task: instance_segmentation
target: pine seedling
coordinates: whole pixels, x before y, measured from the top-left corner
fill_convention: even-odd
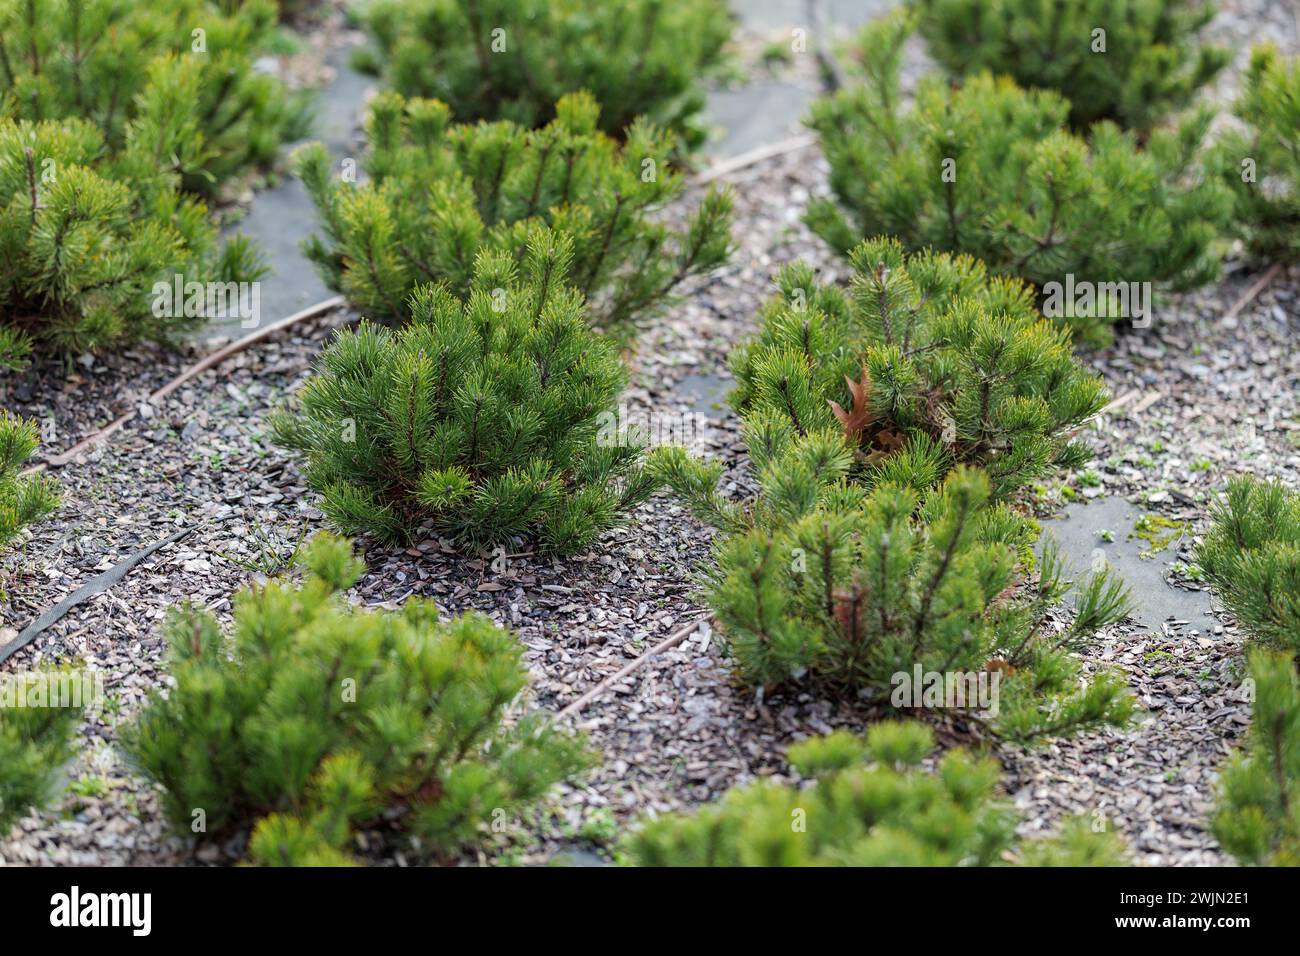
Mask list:
[[[1104,119],[1144,135],[1190,103],[1231,59],[1227,48],[1201,43],[1198,36],[1215,15],[1215,6],[1206,0],[910,0],[931,55],[956,78],[987,71],[1010,76],[1021,87],[1053,90],[1070,102],[1070,125],[1081,131]]]
[[[252,826],[250,853],[254,862],[271,865],[338,864],[353,858],[355,830],[382,819],[400,821],[400,830],[419,839],[422,851],[444,861],[480,838],[486,826],[510,816],[586,765],[580,743],[527,716],[507,723],[506,717],[528,682],[517,638],[477,613],[441,621],[433,602],[410,598],[400,611],[358,609],[341,597],[364,571],[346,542],[322,532],[303,552],[304,581],[276,580],[244,590],[234,597],[234,633],[226,636],[211,614],[191,606],[172,613],[167,626],[174,688],[152,696],[138,722],[124,733],[125,747],[144,772],[164,788],[163,809],[177,829],[209,840]]]
[[[1236,754],[1221,774],[1219,785],[1219,803],[1210,825],[1220,844],[1244,864],[1294,867],[1300,865],[1300,698],[1294,654],[1255,650],[1250,654],[1250,677],[1254,694],[1254,714],[1246,751]]]
[[[980,465],[1001,498],[1055,469],[1079,466],[1088,453],[1072,436],[1106,401],[1105,385],[1073,358],[1069,333],[1048,323],[1035,308],[1033,291],[1019,281],[989,276],[982,264],[965,255],[905,254],[897,239],[877,239],[860,244],[851,255],[855,273],[847,293],[819,284],[811,269],[801,264],[786,267],[778,277],[779,294],[765,307],[759,336],[733,353],[732,369],[738,383],[732,402],[742,415],[751,450],[760,445],[762,460],[775,459],[795,436],[839,431],[853,455],[849,477],[865,484],[891,479],[924,490],[937,482],[955,462]]]
[[[281,414],[275,422],[277,441],[305,452],[307,482],[321,494],[321,508],[344,532],[369,534],[384,542],[401,541],[431,529],[475,547],[507,544],[519,537],[533,538],[541,549],[565,553],[582,549],[648,497],[657,483],[641,464],[642,450],[634,437],[617,432],[615,406],[627,376],[616,348],[587,325],[580,293],[566,284],[574,252],[569,237],[534,225],[520,263],[508,252],[479,252],[468,298],[460,300],[443,286],[419,286],[411,298],[411,324],[396,332],[369,323],[338,335],[300,395],[298,414]]]
[[[699,118],[705,103],[700,81],[720,69],[733,24],[726,0],[623,0],[601,3],[580,0],[377,0],[366,7],[366,25],[378,49],[378,61],[389,84],[404,95],[438,98],[461,120],[508,120],[528,128],[544,127],[553,117],[555,104],[566,94],[587,90],[603,105],[600,129],[620,138],[639,116],[675,133],[689,148],[699,145],[705,137]]]
[[[1125,725],[1133,710],[1123,680],[1104,672],[1084,684],[1074,652],[1090,643],[1096,631],[1125,617],[1131,604],[1126,590],[1104,569],[1100,583],[1082,583],[1074,625],[1056,633],[1042,627],[1047,613],[1072,588],[1049,548],[1036,587],[1018,589],[1034,534],[1028,522],[1004,507],[989,504],[990,486],[984,475],[959,465],[940,488],[923,495],[908,487],[886,482],[868,494],[830,478],[800,506],[762,501],[754,508],[765,524],[721,543],[707,596],[743,681],[766,687],[815,686],[837,697],[864,698],[916,713],[934,707],[958,711],[998,736],[1020,741],[1070,734],[1101,725]],[[805,484],[805,462],[797,453],[762,472],[765,491]],[[961,686],[959,695],[923,696],[916,674],[950,677]]]
[[[1247,865],[1300,866],[1300,691],[1295,670],[1300,656],[1300,497],[1278,482],[1244,476],[1232,479],[1196,555],[1212,586],[1251,640],[1263,646],[1251,648],[1248,659],[1254,712],[1248,745],[1230,761],[1219,779],[1219,806],[1211,822],[1213,832],[1225,849]]]
[[[1049,283],[1083,282],[1108,291],[1105,299],[1060,312],[1085,342],[1106,342],[1114,321],[1138,317],[1134,304],[1109,293],[1137,290],[1186,289],[1213,279],[1220,268],[1214,241],[1230,217],[1231,195],[1218,178],[1202,175],[1200,146],[1211,117],[1204,111],[1186,119],[1177,129],[1155,131],[1141,149],[1134,136],[1105,121],[1094,126],[1086,139],[1063,128],[1070,104],[1052,92],[1020,89],[1008,78],[977,73],[956,89],[934,76],[922,80],[910,111],[900,109],[894,47],[908,31],[896,18],[887,18],[867,31],[863,59],[873,65],[866,82],[816,102],[809,120],[831,165],[831,186],[839,203],[826,198],[809,205],[808,224],[833,246],[847,253],[865,236],[895,235],[907,249],[964,252],[983,260],[993,273],[1021,277],[1041,290]]]
[[[39,445],[37,422],[16,416],[5,410],[0,410],[0,548],[7,548],[23,529],[46,515],[57,507],[59,499],[57,482],[40,475],[25,477],[21,475],[22,466]]]
[[[1267,260],[1289,262],[1300,260],[1300,58],[1282,56],[1275,48],[1266,45],[1254,49],[1234,113],[1246,128],[1226,132],[1218,152],[1220,168],[1236,201],[1236,226],[1255,254]]]
[[[684,180],[668,166],[674,141],[643,121],[631,124],[621,145],[596,129],[600,107],[587,93],[566,96],[557,104],[555,120],[535,131],[509,122],[454,124],[445,104],[387,93],[375,98],[367,124],[371,149],[364,164],[370,181],[358,185],[349,166],[337,176],[325,147],[315,143],[296,154],[295,164],[319,212],[324,231],[304,246],[327,282],[375,320],[404,322],[407,300],[417,284],[441,281],[462,296],[469,288],[477,252],[488,249],[520,256],[533,224],[543,224],[570,235],[574,251],[569,279],[588,300],[591,318],[605,328],[626,332],[630,322],[662,305],[682,282],[720,266],[730,253],[731,195],[711,190],[680,232],[660,223],[658,212],[681,193]]]
[[[790,266],[778,278],[780,293],[766,308],[760,335],[734,354],[734,394],[759,493],[750,501],[736,503],[719,494],[720,463],[689,459],[682,449],[663,449],[651,467],[703,520],[730,534],[716,549],[717,568],[707,575],[707,595],[743,680],[766,687],[811,684],[838,696],[866,697],[909,709],[930,704],[892,699],[899,674],[960,674],[1001,687],[998,706],[960,704],[960,709],[1002,736],[1025,741],[1128,720],[1132,706],[1123,682],[1107,672],[1082,685],[1076,653],[1129,611],[1128,590],[1108,568],[1081,583],[1073,624],[1050,635],[1041,625],[1071,587],[1053,547],[1046,547],[1036,588],[1023,587],[1038,529],[1003,503],[1034,477],[1086,457],[1086,448],[1069,436],[1104,404],[1104,386],[1073,359],[1068,334],[1046,323],[1034,309],[1032,292],[1018,280],[991,277],[970,257],[927,253],[907,256],[896,240],[875,240],[854,251],[855,275],[848,291],[821,286],[807,266]]]
[[[1275,481],[1262,482],[1248,476],[1231,479],[1224,498],[1213,513],[1212,523],[1197,551],[1198,560],[1212,586],[1249,636],[1267,645],[1300,656],[1300,497]]]
[[[268,49],[277,20],[275,0],[244,0],[236,5],[205,0],[170,0],[164,7],[141,0],[0,0],[0,96],[11,118],[35,122],[71,118],[83,119],[101,131],[109,156],[117,156],[134,138],[155,168],[179,175],[184,190],[208,194],[229,177],[272,162],[281,143],[302,137],[308,125],[307,99],[254,67],[257,57]]]
[[[52,797],[62,769],[72,758],[74,751],[74,733],[82,711],[77,707],[52,706],[48,698],[37,701],[29,697],[37,681],[59,671],[50,670],[29,674],[0,674],[0,838],[7,834],[18,818],[30,808],[42,806]]]
[[[1073,824],[1061,838],[1020,843],[1015,837],[1015,815],[997,796],[998,763],[954,749],[940,756],[931,772],[921,767],[935,749],[933,732],[919,723],[887,721],[871,727],[864,740],[842,731],[791,746],[788,758],[799,775],[814,782],[803,790],[766,781],[732,789],[719,801],[691,813],[665,815],[648,822],[626,842],[628,861],[641,866],[989,866],[1021,861],[1036,865],[1123,865],[1125,851],[1114,836],[1090,833]]]
[[[65,354],[97,350],[147,339],[164,340],[202,320],[177,308],[157,308],[156,282],[171,287],[175,275],[221,282],[257,280],[261,263],[250,261],[247,241],[237,240],[218,250],[215,231],[203,204],[176,191],[176,176],[155,167],[137,131],[116,161],[102,160],[103,140],[97,129],[81,118],[31,123],[0,118],[0,325],[0,367],[22,368],[34,351]]]

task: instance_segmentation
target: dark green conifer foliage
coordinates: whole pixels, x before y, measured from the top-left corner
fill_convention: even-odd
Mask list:
[[[1074,360],[1069,333],[1045,321],[1035,308],[1033,291],[1017,280],[988,276],[982,264],[968,257],[925,253],[907,256],[895,239],[865,241],[851,254],[855,272],[848,291],[819,284],[809,266],[788,265],[778,277],[779,295],[765,307],[759,337],[733,352],[732,367],[738,384],[732,400],[743,417],[751,449],[757,444],[772,458],[795,436],[839,428],[854,451],[853,478],[866,482],[899,475],[899,463],[889,457],[900,449],[913,460],[919,490],[934,484],[954,462],[984,467],[998,496],[1007,495],[1056,468],[1079,466],[1087,457],[1086,447],[1069,437],[1106,403],[1105,385]]]
[[[36,423],[14,415],[6,410],[0,410],[0,549],[6,548],[23,529],[51,512],[58,505],[59,497],[56,482],[44,476],[23,477],[20,473],[25,462],[38,447],[39,441]]]
[[[1219,806],[1211,821],[1214,834],[1221,844],[1244,864],[1300,866],[1300,695],[1296,670],[1300,655],[1300,497],[1278,482],[1239,477],[1232,480],[1198,551],[1198,560],[1218,594],[1249,637],[1263,644],[1249,653],[1250,680],[1253,687],[1254,712],[1248,745],[1230,761],[1221,776]]]
[[[400,611],[355,609],[341,597],[364,570],[346,542],[323,533],[307,546],[302,561],[308,573],[301,585],[279,580],[245,590],[235,597],[235,626],[229,639],[209,613],[191,606],[174,612],[167,626],[175,687],[152,697],[138,722],[124,736],[126,746],[143,771],[165,788],[164,809],[179,831],[191,833],[199,810],[209,839],[255,823],[250,849],[254,861],[269,865],[303,865],[345,862],[352,852],[353,830],[386,816],[420,839],[423,852],[446,858],[473,841],[498,808],[512,814],[585,765],[581,744],[526,717],[507,725],[503,719],[528,682],[516,636],[474,613],[441,622],[432,602],[410,598]]]
[[[1279,482],[1261,482],[1249,476],[1231,479],[1224,499],[1214,512],[1212,524],[1198,550],[1198,561],[1223,601],[1249,635],[1269,645],[1300,656],[1300,496],[1290,492]]]
[[[1008,79],[978,73],[956,90],[937,76],[923,79],[910,111],[901,110],[898,69],[907,23],[887,17],[864,34],[865,81],[815,103],[810,119],[831,167],[831,186],[839,202],[819,199],[810,206],[807,218],[813,230],[846,254],[865,236],[896,235],[907,249],[964,252],[983,260],[992,272],[1021,277],[1037,286],[1072,275],[1088,282],[1152,282],[1155,288],[1185,289],[1213,279],[1220,265],[1213,243],[1230,214],[1231,197],[1222,182],[1199,173],[1199,146],[1211,117],[1205,112],[1188,119],[1177,129],[1153,132],[1144,149],[1110,122],[1094,126],[1086,140],[1063,128],[1069,103],[1052,92],[1022,90]],[[1088,341],[1105,341],[1115,317],[1099,316],[1077,325]]]
[[[663,449],[652,468],[703,520],[732,534],[719,545],[707,595],[744,680],[761,685],[813,684],[837,694],[890,700],[894,675],[914,672],[997,673],[1002,701],[988,722],[996,733],[1019,739],[1071,732],[1102,722],[1123,723],[1132,709],[1122,681],[1103,673],[1080,691],[1074,651],[1128,611],[1128,591],[1108,569],[1080,585],[1075,622],[1053,636],[1039,628],[1048,610],[1072,588],[1053,549],[1045,549],[1037,585],[1022,588],[1037,528],[996,499],[1012,495],[1028,481],[1056,467],[1081,463],[1087,450],[1068,436],[1104,404],[1104,386],[1073,359],[1068,334],[1045,323],[1035,311],[1029,290],[1018,281],[990,277],[969,257],[926,253],[907,257],[895,240],[875,240],[858,248],[849,292],[820,286],[807,266],[791,266],[779,277],[780,295],[766,308],[760,335],[735,354],[736,404],[759,491],[754,500],[737,504],[720,495],[721,464],[689,459],[682,449]]]
[[[1256,649],[1250,655],[1250,675],[1254,690],[1254,714],[1246,751],[1236,754],[1221,774],[1219,785],[1220,804],[1211,822],[1214,834],[1223,847],[1245,864],[1300,867],[1300,698],[1294,653],[1279,653]]]
[[[954,750],[943,754],[932,773],[920,767],[934,749],[933,733],[920,723],[888,721],[872,726],[864,740],[842,731],[790,747],[789,760],[800,776],[816,781],[802,790],[766,781],[732,789],[721,800],[690,814],[665,815],[647,823],[626,842],[630,862],[643,866],[987,866],[1014,863],[1043,866],[1124,865],[1125,850],[1112,835],[1092,833],[1075,821],[1053,839],[1020,843],[1015,837],[1015,814],[996,797],[998,763]]]
[[[1271,45],[1254,48],[1241,95],[1235,106],[1236,116],[1246,125],[1244,130],[1227,130],[1218,153],[1221,169],[1236,201],[1237,226],[1254,253],[1266,259],[1288,262],[1300,261],[1300,58],[1282,56]]]
[[[683,190],[682,177],[668,167],[673,141],[644,122],[633,123],[622,146],[595,129],[600,107],[588,94],[567,95],[557,106],[557,117],[544,128],[531,131],[509,122],[452,124],[448,108],[437,100],[410,100],[393,93],[377,96],[369,117],[368,183],[357,185],[338,176],[324,147],[316,143],[298,154],[295,163],[320,213],[325,235],[311,238],[305,249],[332,288],[342,291],[371,318],[401,322],[411,290],[418,284],[444,281],[459,295],[468,289],[479,250],[503,250],[519,256],[534,223],[543,223],[573,237],[572,283],[590,300],[590,315],[602,326],[618,328],[662,303],[683,280],[722,265],[730,251],[731,196],[711,190],[680,233],[655,220],[655,213]]]
[[[326,351],[318,371],[301,392],[299,414],[277,417],[277,440],[305,452],[307,481],[322,495],[321,508],[341,529],[392,541],[408,538],[427,526],[476,546],[507,543],[516,536],[534,537],[542,549],[567,553],[583,548],[650,494],[656,484],[640,464],[643,450],[608,427],[627,375],[615,347],[587,325],[580,294],[566,284],[574,253],[570,238],[533,225],[520,262],[508,251],[479,252],[468,298],[462,301],[443,286],[419,286],[411,298],[411,324],[398,332],[368,324],[340,334]]]
[[[26,693],[25,678],[37,676],[2,673],[0,677],[0,839],[5,836],[18,818],[30,808],[42,806],[52,795],[63,768],[73,756],[73,736],[82,712],[74,707],[10,705],[4,698],[8,694]]]
[[[274,0],[248,0],[232,5],[203,0],[170,0],[161,6],[144,0],[0,0],[0,98],[12,118],[34,121],[82,118],[100,130],[111,155],[126,148],[134,133],[137,149],[147,143],[148,158],[156,167],[181,175],[184,189],[207,194],[228,177],[272,161],[280,144],[305,134],[308,116],[305,97],[291,93],[276,79],[253,68],[257,56],[267,48],[278,18]]]
[[[1047,612],[1074,588],[1052,546],[1045,548],[1036,583],[1018,589],[1035,533],[1027,521],[1005,507],[989,505],[989,481],[979,472],[958,466],[941,487],[925,495],[888,479],[869,492],[845,482],[851,457],[823,434],[797,440],[781,459],[756,461],[763,492],[747,513],[755,528],[735,534],[719,545],[707,597],[744,681],[764,686],[813,685],[841,696],[872,699],[905,708],[936,706],[930,701],[895,697],[898,674],[931,673],[973,675],[998,689],[996,706],[975,702],[973,684],[956,707],[1002,737],[1024,741],[1076,732],[1104,723],[1124,725],[1133,709],[1123,680],[1102,672],[1080,688],[1080,665],[1071,653],[1085,647],[1099,629],[1126,616],[1131,602],[1127,589],[1109,569],[1089,576],[1077,587],[1076,614],[1070,626],[1056,634],[1041,628]],[[690,480],[661,463],[667,479],[679,488],[689,488]],[[687,468],[681,454],[664,457],[669,465]],[[906,455],[897,455],[894,467],[907,469]]]
[[[1008,75],[1023,87],[1054,90],[1069,101],[1071,126],[1081,130],[1102,119],[1143,133],[1160,124],[1167,116],[1188,106],[1199,91],[1230,61],[1229,50],[1198,42],[1198,34],[1215,15],[1215,6],[1207,0],[910,0],[931,54],[957,78],[983,71]]]
[[[404,95],[433,97],[447,103],[460,120],[509,120],[527,127],[541,127],[552,119],[554,104],[565,95],[585,89],[603,105],[601,129],[617,138],[640,116],[674,132],[692,147],[705,138],[697,118],[705,103],[700,81],[720,67],[733,24],[726,0],[376,0],[367,6],[366,23],[376,42],[385,78]]]
[[[17,368],[25,364],[32,349],[70,354],[148,339],[161,340],[198,320],[154,311],[153,286],[180,273],[193,280],[226,282],[258,279],[263,269],[242,237],[217,249],[216,233],[203,204],[178,192],[175,175],[159,169],[152,161],[144,126],[134,127],[127,145],[113,161],[102,159],[103,143],[99,131],[84,119],[16,123],[0,117],[0,367]]]

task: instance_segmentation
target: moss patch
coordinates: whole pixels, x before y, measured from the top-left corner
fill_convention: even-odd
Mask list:
[[[1145,542],[1147,547],[1138,554],[1140,558],[1149,560],[1156,554],[1164,550],[1172,543],[1180,539],[1187,530],[1188,522],[1175,520],[1156,514],[1145,514],[1134,523],[1134,527],[1128,536],[1129,540],[1136,538]]]

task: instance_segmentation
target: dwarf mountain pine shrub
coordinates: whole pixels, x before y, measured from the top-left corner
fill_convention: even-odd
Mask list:
[[[1253,685],[1254,711],[1248,746],[1227,765],[1220,779],[1220,800],[1211,827],[1220,844],[1245,864],[1300,866],[1300,698],[1296,670],[1300,655],[1300,497],[1277,482],[1240,477],[1232,480],[1198,551],[1198,560],[1230,612],[1237,618],[1244,632],[1264,645],[1249,653],[1250,680]]]
[[[765,686],[802,683],[909,708],[930,706],[919,697],[894,700],[897,675],[962,674],[998,687],[998,706],[960,704],[968,714],[983,708],[993,731],[1018,740],[1072,731],[1101,722],[1124,723],[1132,708],[1121,681],[1103,673],[1080,691],[1074,651],[1128,611],[1128,591],[1108,569],[1081,583],[1074,623],[1051,635],[1041,626],[1048,610],[1072,588],[1053,547],[1046,548],[1036,586],[1023,586],[1037,530],[1030,521],[996,502],[1053,467],[1082,462],[1087,450],[1068,436],[1104,404],[1104,387],[1072,358],[1068,333],[1048,325],[1035,311],[1031,292],[1017,280],[991,277],[970,257],[925,253],[908,257],[894,239],[860,245],[849,293],[819,286],[808,267],[785,269],[758,337],[735,354],[736,406],[759,491],[751,502],[729,502],[718,490],[722,465],[688,458],[682,449],[663,449],[651,467],[705,521],[732,534],[719,545],[707,595],[744,680]]]
[[[953,463],[979,464],[987,473],[998,497],[1010,494],[1053,469],[1079,466],[1088,456],[1085,446],[1069,437],[1106,403],[1105,386],[1074,359],[1069,332],[1047,322],[1036,310],[1033,291],[1018,280],[989,276],[983,265],[967,256],[925,253],[907,256],[896,239],[864,241],[850,256],[855,270],[848,292],[818,283],[812,269],[801,263],[786,267],[778,277],[779,294],[765,307],[759,336],[733,353],[731,365],[737,384],[732,401],[742,415],[750,447],[761,446],[765,457],[774,458],[796,436],[838,429],[853,452],[852,479],[870,484],[878,478],[903,478],[922,491],[937,482]]]
[[[1300,58],[1282,56],[1271,45],[1254,48],[1241,96],[1235,106],[1235,114],[1245,125],[1245,131],[1227,131],[1219,150],[1220,166],[1236,200],[1237,226],[1255,254],[1276,261],[1300,261]]]
[[[416,284],[444,282],[459,295],[468,289],[479,249],[501,250],[519,256],[534,223],[543,223],[573,237],[571,281],[588,300],[594,321],[616,329],[664,301],[683,280],[719,266],[730,253],[731,198],[726,192],[711,191],[680,233],[654,220],[654,213],[682,191],[682,178],[667,166],[672,141],[645,123],[633,123],[622,146],[595,128],[600,108],[588,94],[573,94],[560,100],[554,121],[533,132],[511,122],[452,124],[447,106],[434,100],[410,100],[389,92],[373,101],[368,126],[371,150],[366,163],[370,181],[360,186],[334,175],[326,148],[317,143],[296,154],[296,166],[321,215],[325,235],[311,238],[305,248],[330,286],[344,293],[372,318],[399,322],[406,316],[406,301]]]
[[[305,452],[307,482],[322,495],[321,509],[348,533],[366,533],[386,542],[408,538],[427,526],[476,546],[507,543],[513,536],[533,536],[544,550],[570,552],[582,548],[651,493],[656,483],[641,465],[642,448],[601,430],[624,386],[626,371],[614,346],[587,326],[580,293],[565,284],[573,254],[569,237],[533,226],[521,263],[505,251],[479,252],[468,297],[461,301],[443,286],[421,285],[411,297],[411,325],[396,332],[364,322],[358,330],[341,332],[325,352],[317,372],[300,393],[298,415],[280,414],[274,426],[279,442]]]
[[[1165,117],[1189,105],[1200,89],[1215,77],[1231,58],[1227,49],[1198,42],[1198,33],[1215,16],[1214,4],[1204,0],[911,0],[931,54],[956,77],[987,71],[1008,75],[1023,87],[1055,90],[1070,102],[1070,125],[1081,130],[1102,119],[1144,133],[1161,123]]]
[[[4,836],[27,809],[43,805],[51,796],[62,768],[73,756],[73,734],[82,712],[78,708],[42,705],[30,706],[27,701],[9,700],[12,695],[25,693],[26,684],[15,674],[0,674],[0,837]]]
[[[1124,725],[1133,709],[1123,680],[1103,672],[1081,687],[1079,662],[1071,653],[1087,645],[1097,630],[1126,616],[1130,605],[1129,591],[1108,568],[1078,584],[1074,621],[1057,632],[1043,626],[1047,614],[1073,587],[1053,546],[1045,547],[1036,583],[1022,583],[1035,533],[1029,522],[1004,506],[989,505],[989,480],[979,472],[959,465],[940,487],[925,494],[889,480],[869,492],[845,482],[852,458],[842,445],[824,435],[800,439],[780,460],[756,462],[763,491],[748,515],[757,527],[727,537],[719,546],[707,596],[743,680],[760,686],[808,685],[913,711],[934,707],[954,709],[1004,738],[1023,741],[1072,733],[1103,723]],[[677,454],[658,466],[676,484],[684,455]],[[906,453],[897,456],[899,468],[906,467]]]
[[[552,119],[554,105],[566,94],[586,90],[602,104],[601,129],[619,138],[638,116],[676,133],[689,146],[697,145],[705,138],[697,118],[705,103],[700,80],[720,67],[733,22],[725,0],[375,0],[367,7],[366,23],[377,45],[386,80],[400,93],[441,99],[460,120],[509,120],[525,127],[541,127]]]
[[[937,77],[923,79],[910,112],[901,111],[898,68],[906,22],[888,17],[866,34],[867,81],[815,103],[809,120],[831,165],[831,186],[839,203],[825,198],[809,205],[808,224],[833,246],[847,253],[865,236],[893,234],[908,248],[968,253],[984,261],[992,272],[1021,277],[1039,287],[1071,277],[1095,284],[1151,283],[1154,289],[1184,289],[1213,279],[1220,266],[1213,243],[1230,216],[1231,196],[1218,178],[1201,175],[1199,146],[1209,122],[1208,112],[1191,117],[1176,129],[1156,131],[1141,150],[1134,137],[1108,122],[1095,125],[1086,140],[1064,129],[1069,104],[1053,92],[1020,90],[1011,80],[982,73],[968,78],[956,89]],[[1087,341],[1105,341],[1122,308],[1088,308],[1074,323]]]
[[[921,768],[935,747],[932,731],[917,722],[887,721],[871,727],[864,740],[842,731],[791,746],[788,757],[800,776],[816,781],[803,790],[766,781],[732,789],[719,801],[693,813],[665,815],[647,823],[626,842],[628,861],[641,866],[987,866],[1013,862],[1034,865],[1124,865],[1124,849],[1116,837],[1092,833],[1075,823],[1055,839],[1017,843],[1014,813],[994,796],[1000,769],[995,761],[952,749],[938,759],[932,773]]]
[[[6,410],[0,410],[0,548],[6,548],[24,528],[43,517],[57,506],[59,499],[57,485],[53,480],[43,476],[22,477],[20,473],[22,466],[39,445],[37,423],[14,415]]]
[[[223,179],[272,161],[280,145],[305,134],[308,117],[305,96],[290,93],[277,79],[254,68],[255,59],[267,48],[278,17],[274,0],[245,0],[237,4],[198,0],[170,0],[162,6],[145,0],[0,0],[0,115],[35,121],[81,118],[100,130],[110,155],[125,149],[131,139],[155,167],[179,174],[186,190],[209,194]]]
[[[1300,495],[1289,492],[1280,482],[1262,482],[1249,476],[1230,480],[1224,499],[1214,511],[1212,524],[1198,549],[1198,561],[1222,600],[1247,633],[1267,645],[1300,657]]]
[[[84,119],[34,122],[0,119],[0,317],[0,368],[22,368],[33,348],[58,354],[94,350],[144,339],[162,339],[196,321],[169,309],[156,315],[152,290],[156,281],[172,282],[175,274],[223,283],[257,279],[264,270],[242,236],[217,249],[216,232],[202,203],[177,191],[175,175],[159,170],[150,160],[150,146],[139,145],[142,127],[134,128],[129,143],[115,160],[102,160],[103,140],[98,130]]]
[[[126,746],[145,773],[164,787],[164,810],[178,829],[217,836],[253,824],[250,850],[256,863],[297,865],[343,862],[349,855],[353,828],[396,815],[403,831],[419,837],[424,849],[445,858],[472,840],[497,809],[512,812],[536,799],[586,762],[579,743],[525,717],[507,727],[502,718],[528,682],[515,636],[474,613],[442,622],[432,602],[411,598],[399,612],[353,608],[340,596],[364,570],[346,542],[323,533],[310,541],[301,558],[307,574],[301,585],[279,580],[245,590],[235,597],[233,636],[227,639],[211,614],[192,606],[174,612],[167,626],[175,687],[152,697],[137,723],[125,735]]]
[[[1300,698],[1294,654],[1255,649],[1250,655],[1250,676],[1254,686],[1254,712],[1247,748],[1235,755],[1219,777],[1219,804],[1211,823],[1213,833],[1225,849],[1247,865],[1300,866]]]

